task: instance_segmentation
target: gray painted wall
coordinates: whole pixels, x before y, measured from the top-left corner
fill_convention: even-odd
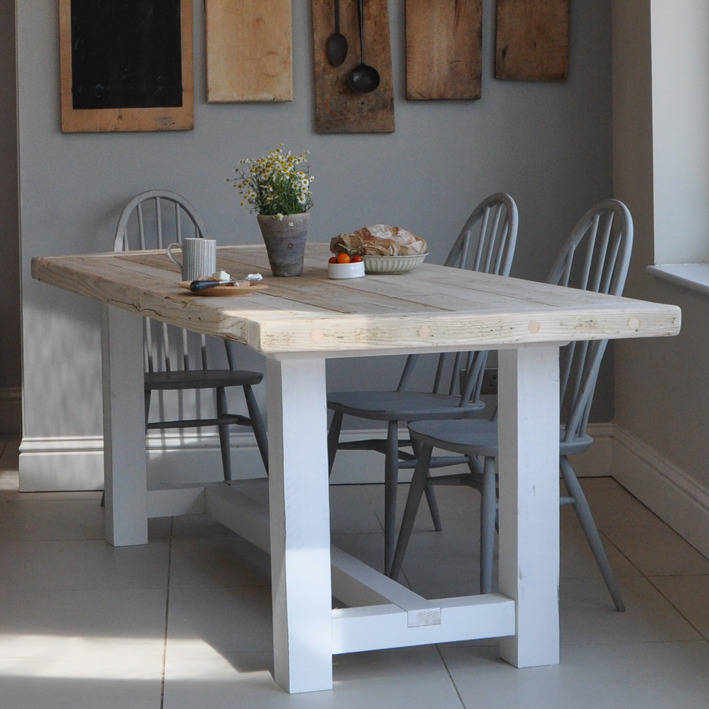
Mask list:
[[[14,34],[14,16],[11,0],[0,0],[0,303],[0,384],[0,389],[13,389],[20,386],[20,320],[18,235],[17,218],[18,214],[17,199],[16,120]],[[0,433],[3,425],[9,425],[0,417]]]
[[[492,191],[507,190],[519,201],[520,235],[514,275],[543,279],[564,236],[589,205],[611,194],[610,0],[576,0],[572,12],[570,77],[566,84],[501,82],[493,79],[494,37],[494,2],[484,1],[484,68],[482,101],[474,102],[408,102],[404,100],[404,1],[389,0],[396,98],[396,133],[389,135],[314,135],[309,2],[295,0],[293,25],[295,101],[287,104],[206,105],[204,79],[203,3],[195,2],[195,130],[183,133],[64,135],[59,132],[58,52],[56,4],[40,0],[18,2],[21,211],[22,215],[25,437],[94,434],[100,432],[100,405],[98,304],[30,280],[29,259],[35,255],[98,251],[110,248],[114,226],[122,205],[133,195],[148,188],[167,187],[185,194],[205,216],[212,234],[223,244],[255,243],[260,239],[255,218],[240,207],[226,181],[240,157],[257,155],[281,141],[296,150],[310,148],[316,182],[311,238],[320,241],[342,231],[385,220],[405,226],[430,240],[433,261],[440,262],[475,202]],[[349,360],[329,363],[330,387],[392,385],[399,363],[378,359],[375,364]],[[613,415],[610,377],[604,377],[595,418],[608,421]],[[256,356],[247,354],[246,363],[260,365]]]

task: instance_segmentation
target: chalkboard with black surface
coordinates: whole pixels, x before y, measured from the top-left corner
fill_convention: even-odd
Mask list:
[[[119,2],[108,0],[72,0],[71,12],[73,99],[73,108],[78,109],[169,106],[180,106],[182,101],[180,37],[180,11],[179,0],[126,0]]]
[[[62,92],[62,130],[69,132],[165,130],[185,130],[193,127],[192,46],[192,7],[190,0],[60,0],[60,41]]]

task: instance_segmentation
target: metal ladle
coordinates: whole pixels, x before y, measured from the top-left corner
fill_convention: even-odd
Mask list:
[[[348,43],[346,37],[340,33],[340,15],[339,0],[334,0],[334,32],[326,39],[326,53],[329,63],[333,66],[340,66],[344,61],[348,51]]]
[[[364,21],[364,17],[363,0],[358,0],[358,12],[360,43],[360,64],[353,69],[348,76],[348,84],[352,91],[359,93],[367,93],[376,90],[380,82],[380,77],[378,71],[365,63]]]

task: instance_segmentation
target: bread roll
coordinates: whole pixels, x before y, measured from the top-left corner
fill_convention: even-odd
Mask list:
[[[367,255],[388,256],[422,254],[427,252],[427,244],[425,240],[416,236],[402,227],[381,224],[361,228],[349,234],[342,234],[330,240],[330,248],[333,253],[345,252],[351,255]]]

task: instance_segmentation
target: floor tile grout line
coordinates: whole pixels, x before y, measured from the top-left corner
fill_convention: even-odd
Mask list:
[[[656,515],[658,521],[668,529],[672,533],[678,537],[681,542],[689,547],[703,559],[709,561],[709,558],[701,551],[666,522]],[[611,538],[607,535],[606,529],[621,531],[626,531],[630,529],[644,530],[645,525],[641,523],[638,524],[618,525],[612,525],[598,526],[599,531],[603,533],[607,538]],[[687,574],[691,576],[696,574]]]
[[[462,709],[467,709],[460,692],[450,670],[438,644],[435,644],[434,646],[439,656],[452,684],[458,698],[460,702]]]
[[[660,639],[609,641],[611,640],[577,641],[564,641],[560,643],[560,647],[600,647],[621,647],[626,646],[630,647],[640,645],[673,645],[694,644],[709,645],[709,641],[703,637],[698,638],[676,639]]]
[[[678,605],[674,603],[656,583],[648,576],[644,576],[648,582],[669,604],[690,626],[698,634],[700,639],[704,639],[705,641],[709,641],[709,636],[704,633],[700,628],[695,625],[692,621],[681,609]]]
[[[638,573],[638,575],[649,581],[649,578],[645,572],[619,547],[597,522],[596,526],[600,536],[603,538],[603,546],[605,547],[609,546],[615,549]],[[608,476],[612,480],[631,497],[639,503],[644,504],[639,500],[616,481],[612,476]],[[685,543],[689,544],[683,537],[682,539]],[[653,515],[656,514],[647,508]],[[583,488],[583,481],[581,480],[581,484]],[[583,494],[586,494],[585,489]]]
[[[380,518],[374,503],[368,495],[369,491],[365,490],[369,499],[370,510],[377,522],[379,529],[372,533],[379,533],[384,531],[384,526],[382,521]],[[340,483],[330,484],[330,487],[344,487],[342,488],[351,487],[355,488],[358,487],[365,488],[374,485],[384,485],[384,483]],[[353,533],[359,533],[358,531]]]
[[[709,639],[682,611],[662,590],[642,568],[633,562],[631,558],[626,554],[622,550],[616,543],[601,530],[599,530],[605,542],[615,549],[638,573],[640,577],[644,579],[678,614],[698,634],[700,639],[704,639],[705,641],[709,641]],[[696,576],[688,574],[686,576]]]
[[[682,541],[688,545],[704,558],[709,560],[709,558],[703,552],[698,549],[664,520],[653,510],[637,497],[628,489],[615,479],[613,475],[608,475],[606,476],[597,476],[600,477],[605,477],[609,478],[629,496],[653,516],[657,521],[666,526],[679,537]],[[630,527],[635,526],[642,527],[642,524],[634,525],[631,524]],[[599,530],[603,530],[602,529],[599,524]],[[609,525],[607,526],[611,527],[614,525]],[[593,480],[593,477],[588,478]]]
[[[172,550],[172,539],[174,523],[174,517],[171,517],[168,541],[168,553],[167,576],[166,591],[164,632],[161,675],[160,709],[164,709],[164,701],[166,681],[166,664],[169,623],[170,593]]]

